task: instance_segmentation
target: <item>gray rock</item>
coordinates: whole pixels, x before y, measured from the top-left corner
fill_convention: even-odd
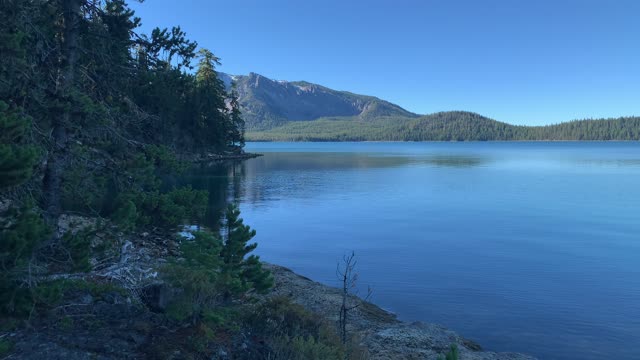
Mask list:
[[[499,353],[482,351],[479,345],[439,325],[419,322],[407,323],[397,320],[396,316],[370,303],[353,296],[349,302],[360,305],[350,315],[350,330],[360,336],[362,345],[367,348],[372,360],[393,359],[436,359],[438,355],[447,351],[452,343],[458,345],[461,360],[536,360],[532,356],[516,353]],[[269,264],[265,266],[274,273],[275,285],[272,296],[286,296],[311,311],[319,314],[328,319],[337,320],[337,315],[341,302],[341,294],[339,290],[313,281],[297,274],[286,268]]]

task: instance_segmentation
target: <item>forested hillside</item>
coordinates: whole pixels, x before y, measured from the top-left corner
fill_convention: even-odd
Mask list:
[[[588,119],[547,126],[517,126],[487,118],[478,114],[464,111],[450,111],[424,115],[414,114],[396,105],[375,97],[334,90],[323,86],[303,81],[274,80],[252,72],[246,76],[220,73],[220,77],[228,90],[236,91],[239,104],[247,124],[247,139],[254,141],[452,141],[495,140],[640,140],[640,123],[637,117],[629,117],[614,119]]]
[[[206,215],[208,192],[165,184],[163,179],[184,169],[189,163],[178,161],[210,154],[242,156],[244,126],[235,93],[227,92],[215,69],[220,61],[209,50],[201,49],[178,27],[153,30],[150,35],[137,32],[140,21],[123,0],[100,1],[80,0],[30,1],[8,0],[0,2],[0,254],[0,333],[14,328],[24,320],[48,318],[55,323],[67,317],[53,310],[71,296],[83,291],[96,295],[95,290],[139,292],[141,288],[121,273],[117,276],[104,270],[118,261],[134,269],[123,253],[137,231],[153,231],[168,238],[157,237],[167,244],[180,224],[199,222]],[[170,283],[172,274],[179,274],[180,280],[190,279],[189,284],[172,281],[183,295],[179,300],[180,315],[199,323],[205,304],[236,297],[249,290],[259,292],[270,288],[270,273],[262,271],[258,257],[248,255],[256,246],[246,244],[254,234],[238,217],[238,211],[231,206],[226,217],[227,234],[224,240],[217,234],[197,234],[194,243],[178,250],[188,263],[178,262],[161,270]],[[4,356],[8,346],[3,332],[0,341],[0,356]],[[209,298],[193,298],[208,293]],[[165,247],[158,254],[168,254]]]
[[[588,120],[580,120],[545,126],[517,126],[493,120],[474,113],[457,111],[442,112],[414,118],[384,116],[364,121],[352,117],[324,118],[311,121],[292,122],[265,131],[249,131],[246,138],[253,141],[468,141],[565,140],[640,140],[640,117],[627,117],[614,119]]]
[[[135,205],[138,221],[142,221],[147,197],[159,196],[157,174],[176,166],[174,154],[239,151],[243,143],[243,124],[234,95],[227,93],[215,70],[219,59],[206,49],[198,50],[197,43],[188,39],[180,28],[156,29],[150,34],[136,33],[140,21],[123,1],[96,2],[83,0],[48,1],[15,1],[2,1],[0,28],[1,63],[0,100],[2,145],[0,160],[4,194],[8,194],[15,204],[22,204],[30,198],[48,222],[54,224],[62,211],[71,211],[109,217],[124,207]]]

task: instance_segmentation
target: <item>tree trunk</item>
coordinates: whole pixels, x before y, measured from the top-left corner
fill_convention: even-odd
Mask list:
[[[52,124],[52,131],[53,143],[49,151],[43,182],[44,200],[44,206],[49,220],[55,227],[62,211],[61,202],[62,182],[68,141],[67,128],[71,120],[71,106],[65,106],[61,113],[54,117]],[[61,55],[57,81],[58,97],[64,105],[69,105],[72,87],[75,80],[76,66],[78,55],[79,24],[81,19],[81,7],[83,0],[61,0],[62,6],[64,25],[62,33]]]
[[[347,340],[346,328],[347,320],[347,313],[348,309],[347,308],[348,286],[348,273],[349,272],[345,271],[343,279],[343,283],[342,302],[340,314],[341,340],[343,345],[345,345]]]

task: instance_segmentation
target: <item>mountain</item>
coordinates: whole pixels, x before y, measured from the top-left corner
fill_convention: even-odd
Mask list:
[[[349,92],[333,90],[323,86],[302,81],[291,82],[271,79],[255,73],[244,76],[221,74],[221,78],[228,88],[235,82],[247,127],[246,139],[250,141],[470,141],[515,140],[640,140],[640,117],[625,117],[612,119],[580,120],[545,126],[518,126],[494,120],[475,113],[463,111],[450,111],[424,115],[414,114],[394,104],[375,97],[355,94]]]
[[[303,81],[285,81],[273,80],[255,73],[247,75],[232,75],[221,73],[220,77],[228,88],[232,87],[230,82],[235,82],[247,127],[250,130],[265,130],[291,122],[313,120],[324,117],[352,117],[358,120],[369,120],[384,117],[404,117],[411,118],[419,116],[396,105],[372,96],[359,95],[344,91],[338,91],[319,85]]]

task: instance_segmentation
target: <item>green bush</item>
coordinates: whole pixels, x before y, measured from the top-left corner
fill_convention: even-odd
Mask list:
[[[78,272],[87,272],[91,270],[90,258],[91,246],[91,239],[94,234],[94,230],[85,229],[74,234],[69,232],[63,235],[62,242],[69,258],[64,260],[70,260],[71,270]]]
[[[65,298],[76,297],[80,294],[90,293],[96,299],[105,299],[108,294],[118,293],[123,296],[128,296],[127,291],[111,283],[102,283],[83,280],[58,279],[53,281],[42,282],[30,288],[24,287],[15,287],[13,294],[13,306],[9,312],[4,309],[0,309],[0,315],[5,314],[15,319],[22,319],[51,309],[62,303]]]
[[[209,309],[206,309],[203,313],[203,322],[207,324],[210,328],[217,329],[222,329],[232,331],[236,331],[240,329],[241,310],[239,308],[231,306],[221,306]]]
[[[269,334],[291,338],[299,336],[306,338],[311,337],[318,338],[323,337],[332,338],[332,333],[321,317],[308,311],[300,305],[293,303],[286,297],[276,297],[270,299],[261,305],[256,309],[255,316],[249,319],[249,324],[261,334]],[[339,339],[336,334],[335,341],[339,343]]]
[[[132,229],[137,226],[151,225],[163,228],[174,228],[181,224],[198,222],[204,219],[208,202],[208,191],[196,190],[188,187],[171,190],[165,194],[158,191],[121,194],[118,199],[118,205],[112,216],[115,222],[125,229]]]
[[[138,218],[139,217],[138,212],[136,205],[132,199],[126,196],[122,196],[117,202],[118,206],[114,212],[111,217],[114,222],[124,231],[129,231],[135,229],[137,224]]]
[[[0,339],[0,356],[3,356],[8,355],[12,348],[12,344],[6,339]]]
[[[258,306],[247,320],[247,324],[257,336],[262,337],[269,348],[269,356],[280,359],[363,359],[367,358],[366,351],[358,346],[356,341],[343,346],[334,326],[318,315],[308,311],[300,305],[293,303],[286,297],[276,297],[270,299]]]
[[[72,161],[64,168],[64,177],[65,181],[62,184],[61,194],[62,206],[64,210],[88,214],[94,214],[109,206],[111,201],[110,186],[109,171],[91,162],[84,161],[85,158],[89,157],[92,151],[86,147],[76,144],[71,147]]]
[[[174,152],[166,146],[160,145],[152,145],[154,144],[145,146],[144,151],[147,159],[152,162],[158,174],[163,175],[171,173],[172,174],[181,173],[186,170],[187,166],[185,162],[180,162],[176,157]]]
[[[181,245],[182,258],[171,260],[169,265],[165,267],[163,272],[171,285],[179,289],[181,293],[169,307],[168,313],[173,319],[181,321],[190,319],[194,324],[198,322],[204,310],[214,305],[220,297],[219,275],[222,262],[220,255],[222,244],[221,240],[212,234],[203,232],[194,233],[195,238],[190,241],[184,241]]]
[[[458,360],[459,358],[459,352],[458,348],[456,344],[451,344],[450,346],[450,350],[445,354],[439,356],[437,360]]]
[[[317,341],[314,337],[305,337],[298,336],[291,338],[283,336],[275,339],[271,343],[271,356],[276,359],[299,360],[345,360],[344,350],[340,347],[333,344],[328,344]]]
[[[216,235],[206,232],[196,232],[193,240],[183,240],[180,249],[182,254],[181,258],[172,260],[168,266],[163,271],[170,284],[180,290],[181,294],[169,307],[169,315],[177,320],[185,320],[189,317],[194,324],[200,321],[203,312],[223,303],[228,304],[233,300],[253,291],[263,293],[267,291],[274,283],[270,272],[263,269],[258,257],[253,255],[247,256],[258,245],[246,243],[254,236],[255,232],[245,225],[239,217],[239,211],[234,207],[230,207],[227,213],[227,229],[225,241]]]
[[[27,271],[28,263],[36,246],[51,233],[49,229],[39,214],[27,206],[21,209],[12,209],[3,215],[0,221],[0,263],[0,314],[4,313],[8,314],[21,313],[31,308],[31,289],[24,286],[21,280]]]
[[[25,116],[15,109],[10,109],[9,105],[3,101],[0,101],[0,189],[13,186],[19,185],[27,180],[31,177],[38,155],[35,146],[22,144],[22,139],[25,135],[31,126],[31,119]]]

